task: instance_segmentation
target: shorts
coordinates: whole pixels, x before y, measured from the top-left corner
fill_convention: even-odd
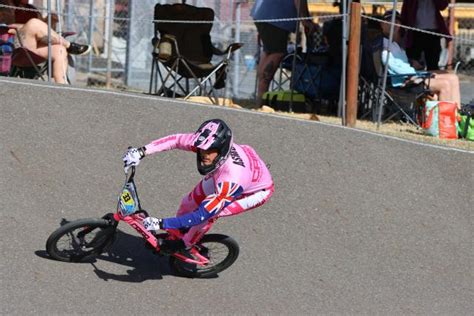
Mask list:
[[[264,52],[269,53],[280,53],[287,54],[287,49],[288,37],[290,32],[286,30],[280,28],[268,23],[256,23],[257,30],[261,40],[263,44],[263,48]]]

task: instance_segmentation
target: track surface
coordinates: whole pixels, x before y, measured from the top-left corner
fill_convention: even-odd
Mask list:
[[[0,252],[0,314],[135,314],[143,313],[278,314],[468,314],[474,310],[472,224],[473,153],[423,145],[355,130],[243,111],[181,103],[147,96],[51,87],[33,82],[0,79],[0,167],[2,194]],[[236,142],[252,144],[269,164],[275,181],[276,192],[268,204],[249,213],[219,221],[213,231],[233,236],[241,246],[241,255],[234,265],[215,279],[195,280],[172,276],[163,259],[149,253],[135,233],[124,225],[111,255],[103,255],[93,263],[73,264],[57,262],[46,258],[44,247],[48,235],[59,226],[62,218],[69,220],[87,217],[99,217],[115,208],[117,195],[124,180],[121,155],[129,145],[138,146],[170,133],[194,131],[201,121],[215,117],[224,118],[234,131]],[[193,154],[173,151],[149,157],[140,164],[136,179],[143,206],[156,216],[172,215],[181,199],[199,179]]]

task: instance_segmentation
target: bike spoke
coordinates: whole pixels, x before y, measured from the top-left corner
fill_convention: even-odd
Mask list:
[[[101,236],[97,233],[101,232],[94,229],[92,231],[88,231],[89,228],[81,228],[79,232],[72,231],[65,235],[57,242],[58,251],[67,255],[71,257],[84,255],[84,254],[93,250],[95,244],[99,243],[101,240]],[[86,229],[86,234],[84,234],[85,230]]]
[[[229,252],[229,251],[226,246],[218,243],[206,243],[202,245],[201,245],[203,249],[200,252],[201,254],[207,258],[208,258],[209,262],[209,263],[204,266],[198,266],[197,269],[200,270],[209,270],[224,260],[227,256]],[[203,252],[207,252],[208,253],[203,253]]]

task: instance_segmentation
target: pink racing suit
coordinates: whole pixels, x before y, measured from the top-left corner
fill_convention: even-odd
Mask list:
[[[274,191],[273,180],[267,167],[251,146],[233,144],[228,158],[223,165],[213,172],[204,177],[188,195],[184,197],[175,217],[163,219],[163,229],[171,229],[190,228],[183,239],[187,246],[194,244],[209,230],[216,219],[220,217],[235,215],[262,205],[270,198]],[[176,134],[158,139],[145,146],[146,155],[168,150],[177,149],[195,152],[198,150],[193,146],[193,133],[188,134]]]

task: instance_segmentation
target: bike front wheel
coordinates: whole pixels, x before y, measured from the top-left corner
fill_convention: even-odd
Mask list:
[[[239,254],[239,246],[235,240],[228,236],[217,234],[210,234],[204,236],[199,243],[194,246],[199,250],[200,254],[208,258],[210,262],[204,266],[199,266],[195,264],[191,264],[180,260],[175,257],[170,257],[170,264],[172,268],[178,275],[195,278],[204,278],[215,277],[219,273],[231,266],[236,260]]]
[[[116,226],[107,219],[96,219],[91,218],[87,219],[82,219],[70,222],[60,227],[50,235],[46,243],[46,251],[51,257],[57,260],[67,262],[79,262],[91,257],[99,255],[113,243],[116,230]]]

